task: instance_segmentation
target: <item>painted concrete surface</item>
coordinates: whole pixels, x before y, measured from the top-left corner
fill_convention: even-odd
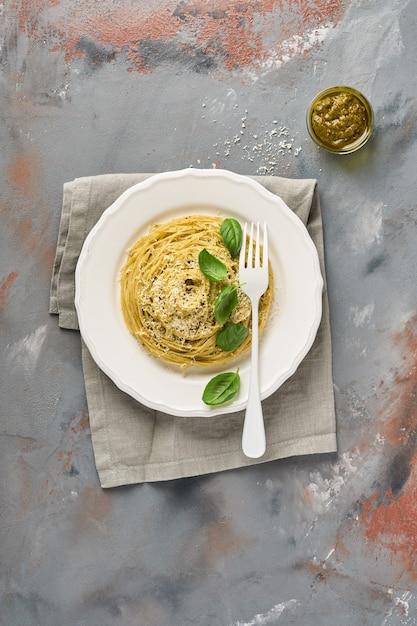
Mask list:
[[[391,626],[417,624],[417,303],[416,188],[417,132],[416,41],[417,3],[413,0],[238,0],[126,1],[11,0],[1,3],[0,164],[0,339],[1,343],[0,532],[0,625],[100,626],[113,624],[148,626],[368,625]],[[163,171],[188,167],[223,167],[244,174],[271,174],[318,179],[323,214],[332,333],[339,448],[338,454],[295,458],[199,478],[107,490],[100,489],[94,464],[77,333],[59,330],[47,307],[64,182],[78,176],[114,172]],[[339,157],[322,152],[309,139],[305,125],[306,107],[317,91],[340,82],[361,89],[373,104],[377,124],[371,143],[354,155]]]

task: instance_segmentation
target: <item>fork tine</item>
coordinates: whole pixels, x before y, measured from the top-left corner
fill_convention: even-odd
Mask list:
[[[266,223],[264,223],[263,230],[264,230],[263,243],[262,265],[262,267],[264,267],[268,265],[268,236],[267,227]]]
[[[239,271],[243,271],[241,270],[245,268],[246,255],[246,251],[247,227],[247,223],[244,224],[242,239],[242,242],[239,259]]]
[[[254,237],[254,226],[253,221],[250,226],[250,234],[248,250],[247,257],[247,263],[246,267],[250,268],[253,264],[253,257]]]
[[[255,250],[254,267],[259,269],[260,265],[260,236],[259,238],[260,232],[260,227],[258,222],[256,225],[256,235]]]

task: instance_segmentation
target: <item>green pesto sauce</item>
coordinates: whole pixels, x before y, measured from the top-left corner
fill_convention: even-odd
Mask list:
[[[338,93],[340,94],[329,95],[318,102],[314,107],[311,118],[311,124],[313,130],[322,143],[332,148],[336,148],[340,149],[353,143],[360,138],[366,132],[368,124],[368,119],[367,110],[360,100],[353,95],[348,93]]]

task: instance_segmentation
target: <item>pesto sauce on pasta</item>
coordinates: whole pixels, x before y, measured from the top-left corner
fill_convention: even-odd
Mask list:
[[[129,330],[150,354],[183,368],[191,366],[207,366],[223,364],[246,351],[250,345],[250,331],[244,342],[233,351],[225,352],[216,345],[216,335],[221,328],[214,318],[214,302],[219,292],[227,286],[238,283],[238,258],[232,259],[220,236],[219,230],[223,219],[219,217],[191,215],[153,226],[149,233],[140,238],[129,251],[127,260],[121,271],[121,305],[124,318]],[[219,283],[212,282],[200,271],[198,260],[199,253],[204,247],[227,266],[227,277]],[[238,288],[238,304],[230,316],[230,321],[243,324],[250,329],[251,319],[251,305],[248,297]],[[273,275],[270,267],[269,288],[261,298],[259,312],[259,330],[264,327],[272,298]]]

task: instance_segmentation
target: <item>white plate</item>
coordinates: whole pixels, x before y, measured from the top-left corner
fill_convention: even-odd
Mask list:
[[[120,304],[119,272],[126,259],[128,250],[139,237],[146,233],[153,224],[189,214],[206,214],[237,218],[241,223],[253,221],[267,222],[268,227],[270,256],[275,278],[275,298],[260,343],[260,377],[262,398],[268,397],[294,373],[312,345],[321,319],[323,283],[317,251],[304,225],[283,201],[252,179],[223,170],[205,170],[188,169],[150,176],[147,180],[128,189],[107,209],[85,240],[76,269],[76,291],[75,302],[81,334],[95,361],[120,389],[147,406],[166,413],[179,416],[202,416],[228,413],[243,409],[246,405],[250,368],[249,354],[220,368],[191,368],[185,375],[159,360],[149,356],[128,331],[123,319]],[[206,407],[201,398],[204,387],[210,378],[221,371],[234,371],[240,366],[241,388],[238,397],[230,404],[218,407]]]

